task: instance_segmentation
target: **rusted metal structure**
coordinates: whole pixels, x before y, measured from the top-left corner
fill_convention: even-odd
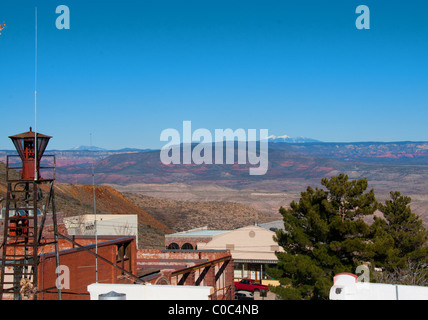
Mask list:
[[[214,293],[209,297],[213,300],[232,300],[234,293],[234,289],[233,285],[226,285],[226,279],[224,273],[228,264],[232,261],[232,257],[230,255],[219,258],[198,264],[193,266],[178,270],[171,273],[171,278],[176,277],[177,285],[184,285],[189,276],[193,275],[195,280],[194,285],[197,286],[201,285],[202,281],[206,278],[207,274],[210,270],[214,272],[214,276],[211,284],[214,288]],[[180,280],[177,279],[181,276]],[[222,281],[219,279],[222,278]]]
[[[0,296],[2,300],[4,293],[13,293],[15,301],[22,298],[24,286],[31,291],[33,298],[37,300],[37,294],[40,292],[37,287],[38,279],[38,255],[42,246],[55,244],[57,271],[59,273],[59,257],[57,223],[55,205],[54,189],[55,171],[55,156],[44,155],[48,143],[51,137],[46,135],[33,132],[30,127],[30,131],[9,137],[12,141],[19,155],[7,155],[6,167],[7,194],[4,203],[4,231],[2,245]],[[43,229],[47,214],[52,214],[54,237],[53,242],[46,242],[43,236]],[[58,298],[61,299],[61,289],[58,287]],[[20,176],[15,173],[19,171]]]

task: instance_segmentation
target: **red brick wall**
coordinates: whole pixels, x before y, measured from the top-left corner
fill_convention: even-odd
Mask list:
[[[76,248],[69,250],[60,252],[60,265],[68,267],[69,275],[69,289],[62,288],[62,300],[89,300],[89,294],[87,290],[87,285],[95,283],[96,278],[95,269],[96,257],[85,250]],[[55,287],[56,281],[56,261],[54,253],[41,256],[38,270],[39,278],[38,280],[39,290]],[[98,259],[98,282],[103,283],[134,283],[134,279],[130,279],[126,274],[121,276],[121,271],[101,259]],[[98,255],[116,264],[117,246],[114,241],[109,241],[108,244],[99,244],[98,249]],[[136,275],[136,242],[134,237],[131,243],[131,267],[128,271]],[[38,299],[43,300],[58,300],[57,288],[53,288],[51,293],[39,293]],[[95,248],[90,251],[96,252]]]
[[[167,251],[163,252],[158,249],[138,249],[137,252],[137,259],[207,259],[212,260],[220,258],[230,254],[229,252],[219,251],[183,251],[185,252],[177,251]]]

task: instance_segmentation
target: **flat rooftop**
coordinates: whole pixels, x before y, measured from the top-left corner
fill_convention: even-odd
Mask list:
[[[231,231],[229,230],[208,230],[205,229],[201,230],[192,230],[170,234],[166,235],[166,237],[170,237],[189,236],[201,236],[199,237],[213,236],[227,232]]]

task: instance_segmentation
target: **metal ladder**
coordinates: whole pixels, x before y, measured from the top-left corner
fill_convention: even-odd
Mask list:
[[[20,299],[21,295],[20,290],[22,285],[21,281],[28,283],[35,287],[37,283],[38,244],[37,229],[37,199],[33,199],[31,196],[37,188],[35,182],[31,183],[27,182],[23,183],[21,182],[16,184],[8,183],[4,221],[3,239],[2,248],[2,257],[0,287],[0,297],[3,298],[3,293],[14,293],[14,299]],[[23,189],[15,188],[23,185]]]
[[[41,219],[41,225],[38,227],[38,203],[41,199],[40,195],[38,182],[34,181],[30,182],[21,182],[8,183],[5,211],[2,250],[0,288],[0,299],[2,299],[5,293],[13,293],[15,300],[20,300],[29,296],[36,301],[38,290],[37,286],[38,276],[38,258],[39,248],[49,244],[54,244],[56,253],[58,254],[58,240],[56,235],[53,242],[42,242],[42,234],[44,225],[46,218],[46,210],[50,202],[53,210],[52,215],[55,233],[57,225],[55,210],[53,199],[53,183],[50,184],[49,193],[43,212]],[[25,287],[30,290],[24,290]]]

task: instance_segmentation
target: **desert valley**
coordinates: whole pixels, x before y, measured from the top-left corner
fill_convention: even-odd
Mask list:
[[[262,223],[281,219],[278,209],[282,206],[287,207],[293,199],[297,201],[307,186],[320,187],[321,178],[345,173],[352,179],[367,177],[370,189],[375,189],[377,201],[385,201],[391,191],[398,191],[412,198],[411,208],[423,219],[424,225],[428,225],[428,142],[354,143],[331,143],[313,142],[303,143],[269,142],[269,169],[265,176],[249,176],[248,165],[163,165],[159,159],[159,150],[140,150],[126,149],[114,151],[100,149],[88,150],[47,151],[46,154],[55,154],[57,163],[56,184],[59,210],[68,215],[92,213],[92,171],[95,179],[97,208],[100,213],[138,213],[141,239],[145,246],[162,247],[163,234],[205,226],[215,229],[229,229],[244,226],[255,222]],[[5,193],[4,165],[1,166],[0,192]],[[0,151],[0,160],[4,161],[6,155],[13,151]]]

